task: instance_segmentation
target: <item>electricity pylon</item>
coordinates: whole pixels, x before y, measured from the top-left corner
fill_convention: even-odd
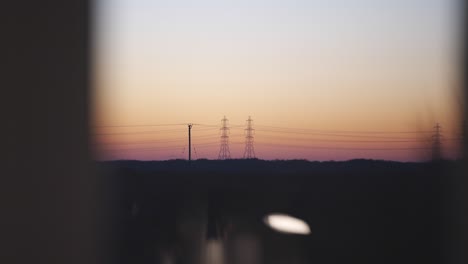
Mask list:
[[[442,156],[441,151],[441,136],[442,138],[441,131],[441,127],[438,122],[435,127],[434,125],[434,133],[432,137],[432,142],[433,140],[432,147],[432,160],[441,160]]]
[[[218,157],[219,160],[231,159],[229,147],[229,138],[228,134],[229,132],[229,128],[227,125],[228,120],[225,115],[224,118],[220,121],[222,121],[222,127],[219,129],[222,131],[220,143],[220,149]]]
[[[245,149],[243,158],[246,159],[251,159],[255,158],[254,144],[253,146],[254,140],[253,133],[254,129],[252,127],[252,121],[253,121],[249,115],[249,117],[247,121],[247,127],[245,130],[246,132]]]

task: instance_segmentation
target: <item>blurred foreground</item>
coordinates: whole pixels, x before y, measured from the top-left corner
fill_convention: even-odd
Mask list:
[[[449,206],[450,194],[448,190],[452,176],[459,164],[453,161],[444,161],[436,163],[405,163],[367,160],[356,160],[345,162],[265,161],[258,160],[195,161],[190,165],[186,160],[153,162],[123,161],[99,163],[110,186],[109,221],[113,224],[112,231],[115,263],[267,263],[271,264],[322,263],[442,263],[447,252],[449,238]],[[279,233],[265,225],[263,218],[270,213],[285,213],[303,220],[310,226],[311,234],[301,235]]]

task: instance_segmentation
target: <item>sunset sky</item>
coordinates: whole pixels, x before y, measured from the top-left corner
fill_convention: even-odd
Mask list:
[[[251,116],[254,121],[256,157],[263,159],[342,160],[364,158],[416,161],[430,158],[431,135],[436,121],[442,125],[443,153],[448,159],[457,157],[459,108],[457,70],[458,21],[460,9],[456,0],[295,0],[231,0],[183,0],[99,0],[95,11],[93,140],[97,159],[124,159],[161,160],[187,157],[187,123],[193,123],[193,157],[215,159],[219,151],[221,118],[229,118],[231,158],[243,158],[246,119]]]

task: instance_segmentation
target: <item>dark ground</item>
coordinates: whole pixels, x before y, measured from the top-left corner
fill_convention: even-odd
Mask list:
[[[450,221],[448,212],[452,197],[449,188],[453,174],[459,164],[453,161],[446,161],[427,163],[407,163],[367,160],[355,160],[344,162],[312,162],[297,160],[288,161],[232,160],[222,161],[198,160],[191,163],[181,160],[148,162],[134,161],[99,162],[107,183],[108,199],[112,239],[119,254],[115,256],[118,263],[286,263],[443,263],[449,245]],[[265,215],[273,212],[286,213],[304,220],[309,224],[312,234],[305,236],[281,234],[272,230],[261,221]],[[213,243],[221,246],[223,262],[208,261],[213,251]]]

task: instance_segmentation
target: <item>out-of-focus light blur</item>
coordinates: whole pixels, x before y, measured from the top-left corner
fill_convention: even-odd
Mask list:
[[[207,242],[206,263],[209,264],[223,264],[224,262],[224,254],[222,242],[220,240],[210,239]]]
[[[271,214],[266,216],[264,220],[267,225],[271,228],[277,231],[282,233],[297,234],[306,235],[311,233],[310,229],[307,223],[300,219],[284,214]]]

